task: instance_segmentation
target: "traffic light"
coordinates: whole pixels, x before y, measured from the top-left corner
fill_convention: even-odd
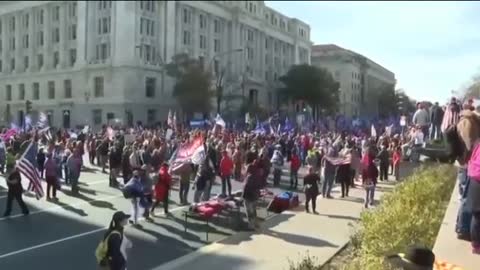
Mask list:
[[[32,110],[32,102],[28,100],[25,102],[26,110],[26,114],[30,114]]]

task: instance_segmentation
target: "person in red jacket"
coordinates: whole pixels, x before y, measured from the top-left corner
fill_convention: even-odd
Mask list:
[[[298,155],[296,150],[293,150],[291,155],[290,166],[290,188],[293,189],[297,189],[298,183],[298,171],[301,166],[301,161],[299,155]]]
[[[154,211],[157,206],[162,202],[163,204],[165,215],[169,215],[168,206],[169,196],[169,192],[171,185],[172,178],[170,174],[169,173],[169,168],[168,164],[164,163],[163,163],[160,168],[159,172],[158,181],[155,186],[154,193],[155,191],[155,202],[152,206],[151,210],[152,216],[154,215]]]
[[[226,198],[227,187],[228,189],[228,196],[231,197],[232,188],[231,183],[231,177],[233,172],[233,168],[234,166],[233,161],[228,154],[228,152],[224,150],[222,153],[222,158],[220,164],[220,174],[222,182],[222,192],[221,196]]]
[[[399,181],[399,176],[400,164],[402,157],[401,151],[401,147],[399,146],[397,146],[394,151],[392,156],[393,170],[393,171],[396,181]]]

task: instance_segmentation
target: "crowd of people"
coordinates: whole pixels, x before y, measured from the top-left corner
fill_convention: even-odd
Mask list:
[[[448,107],[442,108],[435,103],[430,109],[420,102],[409,127],[405,125],[398,134],[384,127],[378,136],[364,135],[356,136],[348,132],[288,132],[277,134],[260,134],[249,131],[217,130],[190,130],[177,127],[132,129],[104,127],[98,132],[80,132],[74,136],[65,130],[58,130],[50,140],[36,132],[19,133],[9,140],[0,143],[0,170],[7,175],[8,199],[4,216],[11,215],[12,203],[15,198],[25,214],[30,213],[22,198],[21,176],[16,167],[16,161],[31,141],[35,141],[39,146],[36,160],[38,171],[47,184],[46,200],[58,200],[57,191],[62,184],[71,187],[72,196],[79,193],[78,182],[86,161],[92,166],[97,166],[109,175],[109,185],[122,190],[124,197],[132,201],[132,211],[129,216],[122,212],[116,213],[104,240],[108,242],[108,256],[111,269],[124,269],[125,262],[120,251],[119,237],[111,234],[114,230],[121,233],[127,221],[139,227],[140,216],[151,222],[157,207],[162,205],[165,215],[169,216],[169,197],[172,186],[177,182],[179,186],[179,200],[182,205],[193,205],[210,199],[212,187],[217,180],[221,183],[221,193],[218,198],[233,198],[232,181],[243,182],[243,197],[250,230],[259,226],[256,216],[256,203],[260,195],[260,190],[268,186],[280,186],[284,168],[289,169],[289,188],[294,191],[305,191],[306,211],[316,213],[317,196],[333,200],[332,189],[337,182],[341,188],[341,197],[348,197],[350,189],[360,185],[365,191],[365,209],[375,204],[374,195],[378,181],[388,181],[390,173],[396,181],[400,180],[400,165],[404,160],[417,161],[419,156],[416,152],[427,140],[450,139],[451,128],[459,124],[462,114],[456,100],[452,99]],[[459,221],[458,232],[462,238],[471,238],[475,253],[480,251],[479,231],[480,211],[478,202],[476,207],[470,207],[471,226],[467,226],[465,221]],[[478,196],[473,185],[465,165],[459,168],[462,200]],[[191,159],[178,161],[178,153],[193,145],[200,139],[204,155],[197,162]],[[188,202],[189,191],[194,191],[193,202]],[[473,111],[473,106],[468,103],[462,107]],[[306,168],[305,173],[300,173],[301,168]]]

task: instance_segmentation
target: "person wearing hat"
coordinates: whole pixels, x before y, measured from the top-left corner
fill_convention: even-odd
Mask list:
[[[462,270],[462,268],[458,266],[442,261],[436,260],[434,253],[429,249],[424,247],[414,246],[413,247],[409,247],[405,253],[401,253],[390,255],[386,257],[386,261],[395,267],[406,270]]]
[[[106,263],[110,270],[125,270],[127,264],[126,257],[122,251],[122,243],[124,239],[124,228],[127,224],[130,216],[121,211],[119,211],[114,213],[108,229],[104,236],[104,240],[108,238],[107,247]]]

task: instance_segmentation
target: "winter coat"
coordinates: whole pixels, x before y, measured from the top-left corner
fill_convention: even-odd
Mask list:
[[[157,201],[163,201],[168,194],[168,193],[170,189],[172,179],[171,176],[168,171],[168,167],[166,166],[161,166],[160,170],[159,171],[158,181],[155,186],[155,197]]]
[[[223,177],[227,177],[232,175],[233,169],[233,164],[234,166],[232,159],[227,155],[228,156],[223,156],[221,161],[220,164],[220,176]]]

